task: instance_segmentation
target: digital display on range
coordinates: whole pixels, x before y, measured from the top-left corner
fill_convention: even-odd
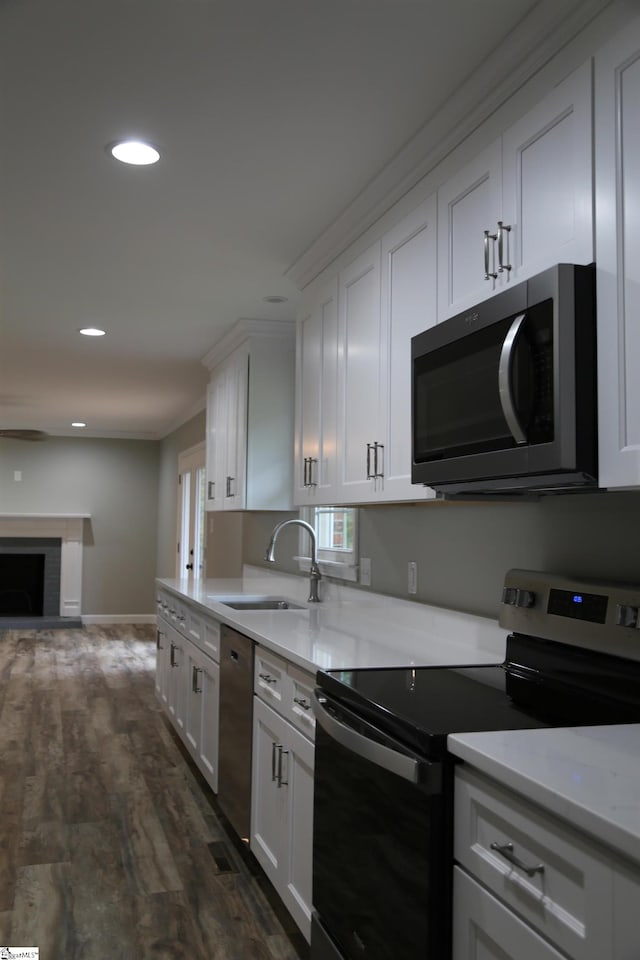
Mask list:
[[[550,589],[547,611],[548,613],[569,618],[604,624],[606,619],[608,596],[555,589]]]

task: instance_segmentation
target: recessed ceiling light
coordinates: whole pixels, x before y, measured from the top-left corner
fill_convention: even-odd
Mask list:
[[[263,297],[263,301],[270,303],[276,304],[285,302],[289,299],[287,297],[279,295],[271,295]]]
[[[78,422],[72,422],[71,426],[77,428],[81,428],[86,427],[86,423],[84,422],[76,421]]]
[[[148,165],[156,163],[160,157],[158,150],[150,144],[142,141],[134,140],[123,140],[108,145],[107,150],[113,157],[121,162],[133,165]]]
[[[93,337],[97,337],[104,336],[106,332],[102,329],[93,327],[87,327],[79,329],[79,333],[83,335]]]

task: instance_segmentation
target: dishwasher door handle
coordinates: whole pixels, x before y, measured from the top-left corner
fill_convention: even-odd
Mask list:
[[[312,694],[313,707],[317,722],[325,732],[341,745],[355,754],[372,763],[413,783],[425,785],[430,793],[439,793],[442,789],[442,768],[440,763],[435,763],[408,755],[371,739],[335,717],[325,707],[331,701],[315,689]],[[375,727],[358,717],[358,724],[375,732]],[[348,712],[341,706],[343,712]]]

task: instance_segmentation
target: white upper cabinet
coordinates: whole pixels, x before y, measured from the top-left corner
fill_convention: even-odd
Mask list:
[[[336,471],[337,387],[338,313],[337,278],[333,278],[319,289],[300,312],[297,329],[297,362],[295,450],[295,502],[299,505],[331,502],[335,495]]]
[[[262,321],[241,321],[221,343],[204,359],[212,371],[208,394],[207,421],[207,510],[286,510],[292,507],[293,458],[294,357],[294,324]]]
[[[596,203],[596,241],[598,328],[599,480],[602,487],[636,487],[640,485],[640,382],[635,366],[640,353],[640,209],[640,17],[597,54],[595,64]]]
[[[511,283],[519,282],[559,262],[590,263],[593,259],[593,203],[591,62],[586,63],[555,87],[544,99],[441,187],[438,193],[439,240],[438,315],[441,320],[469,308]]]
[[[496,141],[450,178],[438,191],[438,318],[442,320],[491,295],[496,289],[496,278],[489,275],[495,272],[495,248],[493,238],[501,212],[501,144]]]
[[[337,485],[340,502],[362,502],[371,499],[379,466],[376,462],[381,437],[378,432],[379,412],[379,348],[381,336],[380,271],[380,245],[378,241],[351,263],[339,276],[338,309],[339,322],[338,329],[338,480]]]
[[[383,476],[376,481],[376,500],[431,499],[436,493],[430,488],[411,484],[412,445],[411,428],[411,338],[434,325],[437,319],[437,298],[436,243],[437,205],[435,195],[422,203],[382,238],[381,253],[381,324],[379,394],[379,433],[384,448],[379,457],[379,471]]]
[[[592,65],[588,61],[554,89],[542,102],[506,131],[502,139],[503,165],[502,221],[510,229],[504,236],[503,263],[511,266],[508,279],[512,282],[523,280],[559,262],[587,264],[594,260],[593,227],[593,196]]]

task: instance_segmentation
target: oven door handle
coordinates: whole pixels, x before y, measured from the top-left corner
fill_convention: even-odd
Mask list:
[[[511,325],[503,343],[499,360],[498,381],[500,403],[508,427],[514,439],[518,445],[525,444],[528,440],[519,418],[514,401],[511,386],[511,375],[514,350],[527,314],[518,314]]]
[[[330,700],[316,689],[312,694],[313,707],[317,722],[336,742],[366,760],[413,783],[425,785],[432,793],[439,793],[442,788],[442,768],[440,763],[435,763],[408,755],[381,744],[360,733],[331,715],[325,706]],[[358,716],[358,724],[375,731],[375,727]],[[341,705],[339,710],[350,713]],[[379,732],[378,736],[385,736]]]

